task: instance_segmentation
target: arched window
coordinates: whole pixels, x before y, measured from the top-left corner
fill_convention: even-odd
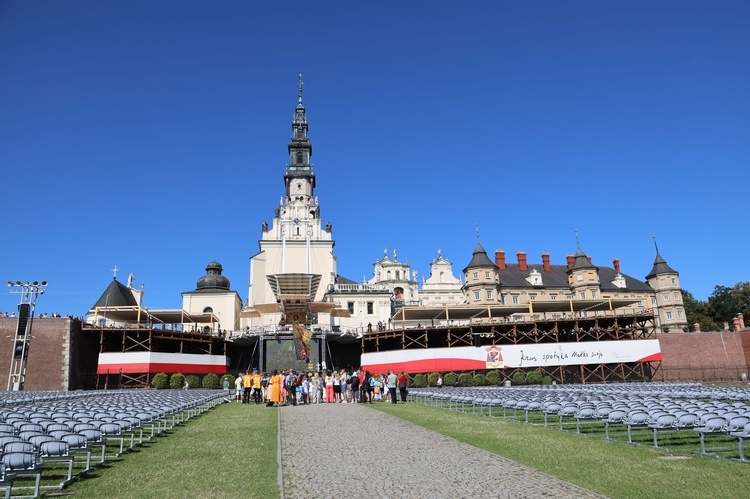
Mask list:
[[[395,271],[396,280],[399,280],[400,278],[400,271],[398,270]]]
[[[213,313],[213,311],[212,307],[207,307],[203,309],[203,313]]]
[[[299,165],[303,164],[303,154],[301,151],[296,153],[296,163]]]

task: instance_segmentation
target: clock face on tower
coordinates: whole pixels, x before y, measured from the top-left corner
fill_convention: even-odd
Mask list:
[[[296,218],[293,219],[293,223],[296,225],[298,225],[300,223],[300,219],[296,217]]]

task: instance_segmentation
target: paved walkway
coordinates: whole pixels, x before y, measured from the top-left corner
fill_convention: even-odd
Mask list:
[[[316,405],[280,408],[281,471],[283,476],[282,499],[309,498],[391,498],[395,497],[424,498],[466,497],[477,498],[533,498],[544,497],[567,498],[589,498],[602,497],[585,489],[507,459],[404,421],[361,404],[320,404]]]

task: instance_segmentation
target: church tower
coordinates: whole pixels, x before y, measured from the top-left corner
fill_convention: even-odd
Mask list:
[[[247,305],[251,312],[242,315],[250,320],[242,325],[259,326],[278,324],[283,314],[280,294],[288,295],[289,286],[295,286],[295,301],[321,301],[328,288],[334,281],[336,273],[336,258],[333,251],[332,227],[330,223],[322,225],[318,200],[314,193],[316,178],[311,160],[312,146],[308,137],[308,124],[305,106],[303,102],[302,75],[299,75],[298,100],[292,120],[292,135],[288,148],[289,161],[285,169],[284,177],[285,191],[275,211],[271,226],[263,221],[259,247],[260,251],[250,258],[250,280]],[[309,306],[307,314],[293,314],[298,320],[310,322]]]

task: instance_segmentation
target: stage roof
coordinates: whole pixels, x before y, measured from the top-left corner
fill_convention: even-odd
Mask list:
[[[516,314],[560,313],[586,311],[597,311],[615,309],[628,306],[636,303],[641,300],[633,299],[619,299],[615,300],[572,300],[531,302],[527,305],[522,306],[490,305],[478,306],[464,305],[452,305],[432,307],[414,306],[407,306],[399,308],[391,318],[392,321],[466,320],[475,319],[505,318]]]
[[[94,310],[97,316],[119,322],[135,323],[153,323],[170,324],[193,323],[203,323],[210,324],[219,322],[218,317],[211,313],[191,314],[181,309],[149,309],[136,306],[129,306],[113,307],[96,307]]]

